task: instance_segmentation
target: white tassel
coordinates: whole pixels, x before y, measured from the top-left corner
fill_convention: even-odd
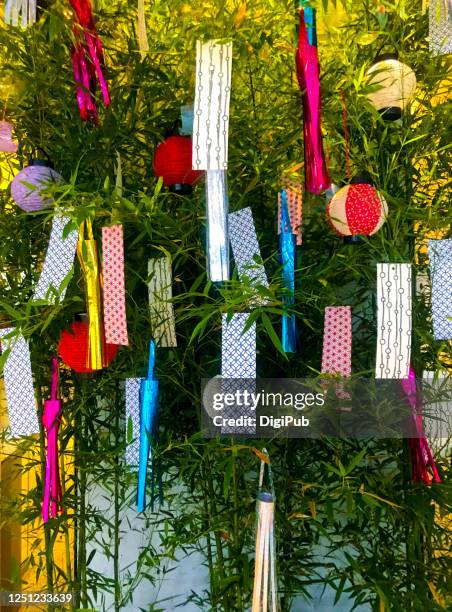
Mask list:
[[[4,8],[4,19],[6,24],[17,27],[20,19],[20,25],[24,28],[28,27],[36,22],[36,10],[37,12],[36,0],[6,0]]]
[[[275,558],[274,531],[274,503],[272,494],[267,492],[261,492],[258,496],[257,510],[258,520],[256,539],[256,550],[254,583],[252,607],[252,612],[267,612],[269,609],[272,612],[277,612],[277,596]]]

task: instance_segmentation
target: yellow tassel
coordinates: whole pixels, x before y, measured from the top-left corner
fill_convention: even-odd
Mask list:
[[[138,38],[140,53],[144,56],[149,50],[149,46],[146,27],[145,8],[145,0],[138,0],[138,22],[137,26],[138,34]]]
[[[102,318],[101,311],[101,279],[99,269],[99,265],[96,242],[93,237],[92,225],[91,220],[87,220],[86,224],[88,239],[84,238],[84,223],[81,224],[77,246],[77,252],[81,267],[85,277],[86,295],[86,304],[88,320],[88,346],[87,367],[93,370],[100,370],[103,366],[103,347],[104,343]]]

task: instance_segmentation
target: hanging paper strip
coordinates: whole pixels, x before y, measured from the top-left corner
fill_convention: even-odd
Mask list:
[[[424,427],[427,439],[432,447],[439,450],[442,449],[447,451],[448,443],[452,433],[452,377],[446,373],[429,371],[423,371],[422,384],[424,403]]]
[[[229,280],[229,248],[228,225],[228,194],[226,174],[225,170],[207,170],[205,180],[206,207],[207,217],[207,247],[208,277],[213,282],[220,282]]]
[[[282,268],[283,302],[286,308],[294,306],[295,300],[295,238],[292,232],[285,191],[281,191],[281,216],[280,253]],[[297,340],[296,319],[294,314],[283,313],[282,318],[282,347],[285,353],[292,353],[296,352]]]
[[[422,403],[418,396],[414,370],[410,366],[408,378],[400,380],[401,387],[406,395],[412,411],[412,422],[414,430],[414,437],[408,439],[410,449],[412,473],[412,479],[414,483],[418,483],[431,484],[431,482],[440,483],[441,481],[429,444],[424,432],[422,412]]]
[[[177,345],[175,322],[173,304],[171,303],[172,295],[172,283],[171,262],[168,256],[150,259],[148,265],[148,282],[151,326],[156,343],[161,347],[176,347]]]
[[[432,312],[434,338],[438,340],[452,339],[452,239],[434,240],[430,239],[428,243],[429,263],[432,287],[431,288]]]
[[[77,98],[81,119],[85,121],[92,119],[97,122],[97,111],[95,101],[97,83],[100,84],[103,100],[106,107],[110,106],[110,98],[107,83],[104,76],[102,68],[104,60],[101,42],[97,32],[92,12],[90,0],[70,0],[71,5],[75,12],[76,18],[72,29],[75,41],[72,51],[72,59],[75,81],[77,85]]]
[[[57,214],[53,219],[48,248],[46,254],[40,277],[35,289],[33,297],[34,300],[47,300],[54,303],[59,295],[60,302],[64,299],[67,287],[67,281],[60,291],[61,286],[71,272],[72,272],[78,237],[78,230],[72,230],[65,236],[64,229],[71,219]]]
[[[61,419],[62,403],[61,399],[58,399],[58,360],[54,357],[52,361],[52,372],[51,399],[44,402],[44,406],[42,418],[42,422],[46,432],[47,444],[44,488],[44,492],[42,508],[42,515],[45,523],[49,520],[49,516],[56,518],[58,513],[62,512],[62,493],[59,468],[58,433]]]
[[[452,53],[452,5],[451,0],[429,0],[429,39],[430,51],[436,55],[446,55]]]
[[[150,344],[148,370],[147,378],[141,379],[140,386],[140,434],[139,457],[138,487],[137,494],[137,508],[138,512],[143,512],[146,506],[146,493],[147,467],[151,450],[151,445],[155,440],[157,435],[158,395],[158,381],[153,378],[153,374],[155,363],[155,344],[152,340]],[[153,504],[154,496],[154,483],[156,476],[156,466],[153,459],[152,474],[151,499]],[[161,483],[159,479],[160,499],[162,494]]]
[[[6,24],[16,26],[20,25],[25,28],[35,23],[36,22],[37,6],[36,0],[6,0],[4,8],[4,19]]]
[[[286,198],[289,211],[290,223],[292,232],[296,237],[296,243],[299,247],[302,243],[302,189],[301,185],[293,185],[292,187],[288,187],[283,189],[286,195]],[[281,202],[282,192],[278,192],[278,234],[281,234]]]
[[[84,239],[84,229],[85,223],[81,223],[79,237],[77,244],[77,252],[81,267],[85,277],[86,295],[86,304],[88,320],[88,344],[87,367],[93,370],[99,370],[105,365],[104,360],[104,337],[101,310],[101,294],[98,258],[96,241],[94,241],[91,220],[86,220],[88,239]]]
[[[264,266],[261,262],[260,250],[255,229],[251,208],[247,207],[228,215],[229,233],[234,258],[239,274],[240,279],[243,280],[246,276],[252,286],[260,285],[268,288],[268,282]]]
[[[376,378],[391,379],[402,379],[407,378],[409,374],[411,350],[412,309],[411,265],[402,263],[378,263],[377,268],[377,327]]]
[[[141,378],[130,378],[125,380],[125,412],[126,430],[127,444],[125,452],[125,460],[127,465],[135,466],[139,466],[139,450],[140,446],[139,442],[140,422],[140,394]]]
[[[261,461],[259,488],[256,507],[257,523],[255,553],[255,563],[252,608],[252,612],[277,612],[278,607],[277,594],[276,561],[276,556],[274,530],[275,498],[271,473],[271,465],[267,464],[269,476],[271,491],[262,490],[265,462]]]
[[[322,359],[321,369],[322,373],[338,374],[344,377],[349,377],[351,374],[352,341],[351,318],[351,309],[348,305],[338,307],[325,307],[324,329]]]
[[[307,192],[318,194],[330,186],[330,181],[327,169],[323,147],[321,127],[321,118],[320,71],[316,44],[310,44],[305,21],[304,11],[300,9],[299,44],[296,56],[296,66],[299,85],[302,92],[303,111],[304,147],[305,175],[305,188]],[[314,11],[311,19],[315,19]]]
[[[138,15],[137,26],[139,47],[141,54],[144,55],[149,51],[149,46],[146,27],[145,8],[145,0],[138,0]]]
[[[9,338],[5,337],[15,333],[15,328],[0,329],[0,334],[2,351],[10,350],[5,362],[3,371],[11,435],[13,438],[30,435],[39,432],[39,427],[32,375],[29,344],[19,332]]]
[[[107,344],[128,345],[128,340],[125,295],[123,225],[116,225],[109,227],[102,227],[103,280],[103,296],[104,318],[105,340]]]
[[[203,44],[197,40],[196,77],[196,84],[194,108],[193,145],[192,161],[194,170],[226,169],[228,164],[228,142],[229,108],[231,85],[232,43],[218,44],[213,40]]]
[[[222,390],[224,394],[238,391],[246,391],[250,394],[255,393],[256,363],[256,325],[255,321],[245,332],[245,328],[250,313],[235,313],[231,317],[226,314],[222,314],[222,343],[221,364]],[[233,405],[223,409],[222,416],[226,418],[237,418],[241,416],[254,419],[255,415],[251,407],[240,405]],[[222,433],[236,433],[251,434],[255,433],[255,424],[241,427],[229,426],[222,427]],[[244,379],[242,384],[236,379]]]

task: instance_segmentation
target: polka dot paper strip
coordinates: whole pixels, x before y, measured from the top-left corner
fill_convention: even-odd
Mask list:
[[[171,263],[169,257],[150,258],[148,265],[148,278],[149,298],[151,322],[153,337],[159,347],[177,347],[177,342],[175,325],[174,310],[171,302],[172,296],[172,282]]]
[[[410,264],[400,263],[379,263],[377,267],[377,339],[376,362],[376,378],[389,379],[408,379],[410,368],[412,319],[412,273]]]
[[[430,239],[428,243],[429,260],[431,281],[432,284],[431,293],[433,328],[434,338],[438,340],[445,340],[452,339],[452,239],[434,240]]]
[[[228,160],[228,146],[229,108],[231,85],[232,51],[232,43],[218,44],[213,40],[204,44],[197,40],[196,75],[196,83],[194,109],[193,142],[192,162],[194,170],[226,169]]]
[[[429,0],[429,31],[430,51],[436,55],[442,54],[445,55],[452,53],[452,6],[450,0]]]
[[[3,373],[7,403],[11,436],[14,438],[31,435],[39,432],[39,428],[36,403],[33,384],[29,344],[20,333],[7,338],[10,334],[14,334],[14,328],[0,329],[1,348],[3,353],[9,349],[9,353],[4,364]]]
[[[126,436],[127,444],[125,454],[125,460],[127,465],[138,466],[139,462],[140,432],[140,389],[142,378],[130,378],[125,380],[125,406]]]
[[[324,330],[322,359],[321,372],[325,373],[338,374],[344,377],[349,377],[351,373],[352,345],[351,314],[351,309],[348,305],[338,307],[325,307]]]
[[[128,345],[128,339],[125,296],[123,226],[121,224],[109,227],[102,227],[103,278],[104,287],[103,298],[104,320],[105,340],[107,344]]]
[[[290,224],[292,229],[292,233],[296,236],[296,243],[299,247],[302,243],[302,187],[300,185],[293,188],[285,188],[286,195],[290,219]],[[281,191],[278,194],[278,234],[281,234]]]
[[[70,230],[66,236],[65,228],[71,219],[60,215],[56,215],[53,220],[49,243],[40,277],[35,289],[33,299],[36,300],[47,300],[54,303],[56,299],[56,294],[59,293],[60,302],[64,299],[68,283],[60,289],[63,283],[72,270],[75,256],[78,236],[78,229]]]

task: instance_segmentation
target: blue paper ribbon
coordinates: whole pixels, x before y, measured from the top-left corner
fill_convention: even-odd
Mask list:
[[[306,26],[309,44],[317,47],[317,41],[316,18],[316,9],[309,6],[308,4],[308,0],[299,0],[299,6],[304,12],[304,21]]]
[[[286,192],[282,189],[281,194],[281,221],[280,248],[282,268],[282,277],[284,293],[283,300],[285,306],[293,306],[295,302],[295,237],[292,233],[290,218],[287,202]],[[285,353],[292,353],[296,352],[296,320],[294,314],[282,314],[282,346]]]
[[[137,498],[137,508],[138,512],[143,512],[146,505],[146,488],[147,468],[149,457],[151,450],[151,443],[156,439],[157,425],[158,403],[158,381],[153,379],[153,374],[155,363],[155,343],[152,339],[150,342],[148,372],[147,378],[142,379],[140,387],[140,438],[139,461],[138,483]],[[154,497],[153,491],[154,485],[154,465],[152,471],[152,502]]]

